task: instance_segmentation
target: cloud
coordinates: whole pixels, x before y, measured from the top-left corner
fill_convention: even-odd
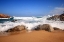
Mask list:
[[[49,14],[55,14],[53,15],[58,14],[62,14],[64,10],[64,8],[62,7],[56,7],[52,10],[51,10]]]

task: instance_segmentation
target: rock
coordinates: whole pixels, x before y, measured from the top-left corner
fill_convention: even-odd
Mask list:
[[[40,30],[40,25],[39,25],[33,30]]]
[[[53,27],[54,30],[62,30],[56,27]]]
[[[10,32],[19,31],[25,30],[25,26],[23,25],[19,26],[21,25],[19,25],[17,26],[6,31],[6,32]]]
[[[60,21],[64,21],[64,13],[60,15]]]
[[[10,22],[14,22],[18,20],[13,20]]]
[[[37,27],[41,30],[45,30],[51,32],[54,30],[49,24],[42,24],[44,25],[40,25]]]
[[[51,17],[47,18],[47,20],[54,20],[52,19],[54,18]]]
[[[0,18],[10,18],[10,16],[5,14],[0,14]]]
[[[57,20],[64,21],[64,12],[63,14],[57,15],[55,15],[51,17],[47,18],[47,20]]]
[[[55,15],[46,19],[49,20],[55,20],[55,21],[60,19],[60,15]]]
[[[19,30],[20,31],[25,29],[25,26],[23,25],[19,26],[14,27],[18,29],[16,30]]]

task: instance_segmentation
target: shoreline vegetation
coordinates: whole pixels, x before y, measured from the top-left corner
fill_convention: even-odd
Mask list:
[[[24,25],[19,25],[13,28],[11,28],[3,32],[0,32],[0,42],[64,42],[64,30],[61,29],[56,27],[52,27],[51,25],[48,24],[42,24],[42,25],[39,25],[37,27],[29,31],[27,28],[29,27],[26,27]],[[48,18],[48,20],[51,20],[51,19],[54,20],[55,19],[56,20],[57,18],[60,18],[60,21],[64,21],[64,14],[62,14],[58,16],[57,15]],[[0,15],[1,16],[1,18],[9,18],[9,16],[6,16],[6,15]],[[12,22],[15,22],[15,21],[12,21]],[[4,17],[3,16],[4,16]],[[17,20],[16,20],[17,21]]]

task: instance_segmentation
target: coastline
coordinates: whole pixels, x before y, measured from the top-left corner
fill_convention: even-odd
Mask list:
[[[39,18],[35,17],[36,18],[30,17],[32,18],[28,17],[30,18],[24,18],[19,20],[15,20],[6,22],[0,24],[0,42],[64,42],[64,29],[63,31],[64,27],[64,23],[63,25],[64,21],[60,21],[50,20],[51,21],[47,20],[47,17],[43,17]],[[13,19],[13,18],[12,17],[12,19]]]

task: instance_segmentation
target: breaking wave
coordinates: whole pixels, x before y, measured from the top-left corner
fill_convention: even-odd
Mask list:
[[[31,30],[35,28],[36,26],[45,24],[49,24],[53,27],[57,27],[61,29],[64,29],[64,22],[63,21],[59,21],[47,20],[48,17],[50,17],[50,15],[46,16],[36,17],[14,17],[14,19],[18,20],[15,22],[8,21],[3,23],[0,23],[0,32],[3,31],[5,31],[9,29],[19,25],[23,25],[27,27],[29,27],[25,29],[30,30]]]

